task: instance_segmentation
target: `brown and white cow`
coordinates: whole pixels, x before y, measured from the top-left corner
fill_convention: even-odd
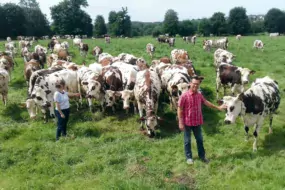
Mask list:
[[[111,38],[108,36],[106,36],[105,39],[105,43],[106,43],[110,44]]]
[[[25,62],[24,67],[24,76],[28,86],[29,82],[29,81],[32,74],[34,72],[41,69],[40,64],[40,62],[36,60],[33,59],[28,62]]]
[[[215,40],[204,40],[203,43],[203,49],[209,51],[213,48],[220,48],[226,50],[228,47],[229,42],[227,37],[226,37],[224,38],[223,38]]]
[[[183,49],[173,49],[171,52],[171,57],[173,64],[175,64],[179,62],[179,63],[183,63],[188,61],[189,60],[189,56],[187,51]]]
[[[111,65],[117,67],[118,67],[122,74],[122,76],[123,90],[119,92],[119,96],[121,93],[121,97],[123,100],[123,109],[125,109],[128,113],[128,109],[130,108],[130,102],[132,102],[134,106],[134,111],[136,114],[136,107],[134,104],[134,94],[133,90],[136,82],[137,71],[138,73],[137,67],[123,62],[116,62]]]
[[[265,45],[261,40],[255,40],[253,44],[253,48],[260,49],[262,49],[262,51]]]
[[[232,95],[235,95],[235,93],[240,93],[244,92],[245,88],[245,85],[249,83],[249,76],[255,73],[255,71],[245,68],[235,66],[225,63],[223,63],[218,67],[216,80],[216,84],[217,100],[219,97],[219,90],[222,86],[224,89],[224,94],[225,96],[226,87],[230,87],[231,89]]]
[[[169,37],[169,41],[168,44],[169,42],[169,47],[174,47],[175,45],[175,38],[171,37],[170,39]]]
[[[123,84],[122,73],[118,67],[112,66],[110,66],[102,68],[102,73],[104,86],[105,96],[106,107],[112,107],[113,112],[115,112],[115,108],[114,105],[116,101],[116,100],[122,95],[118,92],[123,90]]]
[[[94,47],[92,51],[92,55],[96,57],[100,57],[98,56],[103,53],[103,49],[101,47],[97,46],[95,47]]]
[[[143,130],[143,124],[145,124],[147,131],[148,135],[151,137],[155,135],[155,128],[157,127],[159,118],[157,115],[158,104],[161,88],[161,83],[159,78],[156,72],[145,69],[147,70],[139,71],[137,74],[137,78],[136,83],[134,89],[134,93],[136,101],[138,105],[139,114],[141,119],[141,127]],[[146,114],[144,117],[143,113],[143,110],[145,110]]]
[[[151,56],[149,57],[153,58],[153,55],[155,51],[155,48],[153,44],[149,43],[146,45],[146,52]]]
[[[0,66],[0,93],[2,96],[2,100],[5,106],[7,105],[8,89],[8,84],[10,79],[9,74],[6,69],[2,68],[2,66]]]
[[[88,44],[82,43],[80,43],[80,55],[86,57],[87,53],[89,49]]]
[[[0,68],[5,69],[9,74],[9,82],[11,77],[12,71],[12,70],[14,67],[14,63],[12,58],[6,55],[1,55],[0,58]]]

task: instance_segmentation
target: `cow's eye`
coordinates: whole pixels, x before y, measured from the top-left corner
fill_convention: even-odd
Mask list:
[[[40,101],[42,100],[42,98],[38,96],[35,98]]]
[[[92,86],[91,90],[95,90],[95,86]]]
[[[110,97],[109,100],[112,101],[113,99],[113,97]]]
[[[233,111],[235,107],[233,106],[230,107],[230,112],[232,112]]]
[[[179,90],[178,92],[179,96],[183,93]]]

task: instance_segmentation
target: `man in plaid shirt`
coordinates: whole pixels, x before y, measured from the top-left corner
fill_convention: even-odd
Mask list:
[[[192,154],[191,147],[191,131],[193,131],[196,140],[199,158],[206,163],[210,162],[205,158],[205,152],[203,144],[203,139],[201,125],[203,124],[202,105],[203,104],[211,108],[214,108],[222,111],[226,108],[225,105],[217,106],[214,105],[205,99],[202,94],[198,91],[202,78],[200,77],[194,77],[191,82],[189,91],[182,94],[179,100],[178,107],[179,128],[183,131],[184,129],[184,146],[186,158],[188,164],[193,164]]]

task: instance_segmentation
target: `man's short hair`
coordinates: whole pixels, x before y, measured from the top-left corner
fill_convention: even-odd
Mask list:
[[[205,77],[196,75],[191,78],[193,79],[201,81],[200,82],[200,83],[205,79],[203,78]]]

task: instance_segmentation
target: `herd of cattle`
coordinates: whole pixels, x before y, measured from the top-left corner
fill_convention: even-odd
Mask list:
[[[86,66],[85,64],[79,65],[71,61],[72,57],[68,53],[69,45],[67,41],[60,42],[57,37],[53,37],[47,47],[36,45],[33,52],[30,51],[32,45],[35,40],[29,40],[23,39],[19,41],[19,48],[25,63],[23,72],[28,86],[27,93],[27,99],[25,105],[31,118],[35,118],[40,109],[47,122],[48,114],[54,118],[54,108],[53,95],[56,90],[55,84],[59,81],[64,81],[66,85],[66,90],[73,93],[80,93],[81,97],[75,100],[78,109],[86,98],[91,112],[94,99],[100,102],[103,113],[108,106],[115,112],[115,106],[119,100],[123,101],[122,108],[128,112],[131,103],[135,113],[139,112],[142,127],[145,125],[148,136],[154,136],[160,119],[157,115],[160,94],[164,93],[168,95],[171,109],[177,110],[179,97],[189,89],[191,78],[197,74],[187,51],[182,49],[173,49],[168,57],[163,57],[157,60],[152,60],[150,67],[143,58],[139,58],[127,53],[122,53],[117,56],[113,56],[103,51],[99,46],[93,47],[92,54],[97,58],[97,62]],[[270,132],[272,132],[272,115],[280,105],[280,94],[277,82],[267,76],[263,78],[257,78],[246,91],[246,85],[250,82],[250,77],[256,71],[234,65],[235,55],[227,50],[229,43],[228,37],[216,40],[203,40],[203,46],[204,50],[216,49],[214,53],[214,64],[216,75],[217,100],[221,103],[227,104],[225,123],[234,123],[238,115],[243,116],[246,134],[250,125],[256,125],[254,133],[255,138],[253,149],[256,150],[257,136],[264,119],[268,114],[270,118]],[[5,105],[7,104],[8,84],[15,64],[14,57],[17,52],[14,41],[7,37],[6,50],[0,54],[0,91]],[[82,56],[86,56],[89,47],[81,38],[75,37],[72,45],[78,48]],[[152,58],[155,51],[155,46],[149,42],[146,46],[146,51]],[[168,43],[174,46],[175,38],[165,38],[164,42],[159,36],[158,41]],[[196,36],[182,37],[184,41],[195,44]],[[219,90],[222,86],[225,90],[223,99],[219,100]],[[259,39],[254,42],[254,47],[259,48],[264,45]],[[227,87],[231,88],[231,96],[226,96],[225,92]],[[110,36],[105,37],[106,43],[110,43]],[[240,41],[240,34],[236,39]],[[48,68],[43,68],[46,63]]]

